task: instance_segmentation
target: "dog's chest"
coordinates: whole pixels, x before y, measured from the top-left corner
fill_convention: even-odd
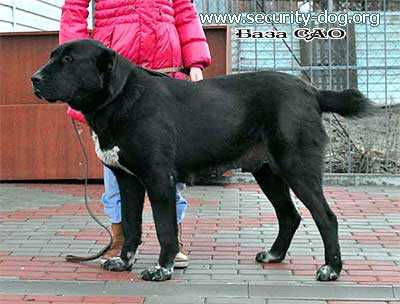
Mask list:
[[[117,146],[115,146],[111,149],[106,150],[102,150],[100,146],[99,139],[96,133],[92,131],[92,138],[95,144],[95,151],[99,159],[106,165],[117,168],[121,169],[126,172],[133,175],[133,173],[128,169],[120,163],[119,156],[120,148]]]

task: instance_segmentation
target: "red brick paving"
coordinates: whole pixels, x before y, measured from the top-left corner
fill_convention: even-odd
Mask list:
[[[111,280],[116,281],[120,280],[129,281],[139,281],[138,277],[133,273],[124,272],[118,273],[112,273],[104,270],[97,264],[71,263],[66,261],[61,257],[40,257],[10,256],[3,252],[0,256],[0,277],[11,277],[21,279],[48,280],[62,280],[91,281],[107,281]]]
[[[0,257],[0,277],[10,277],[22,279],[51,280],[104,281],[139,281],[137,275],[133,272],[113,273],[102,270],[97,264],[78,264],[66,262],[60,257],[20,257],[8,256],[3,253]],[[400,266],[396,265],[391,261],[374,261],[346,260],[344,264],[344,269],[341,276],[340,281],[345,282],[351,282],[361,284],[372,284],[376,285],[399,284],[400,272]],[[322,260],[316,260],[311,257],[307,257],[295,256],[297,257],[286,259],[282,264],[266,264],[259,266],[265,269],[290,270],[294,275],[307,276],[313,277],[318,266],[322,264]],[[246,252],[235,251],[233,252],[219,251],[217,245],[208,252],[209,247],[204,251],[191,252],[190,256],[192,260],[214,260],[231,258],[238,259],[241,264],[255,264],[254,259],[254,250]],[[149,250],[140,254],[158,254],[159,248],[155,246],[154,250]]]
[[[0,304],[12,304],[23,303],[46,304],[71,304],[75,303],[94,304],[92,303],[100,304],[140,304],[144,302],[144,297],[128,296],[45,296],[41,295],[36,296],[32,295],[0,295]]]
[[[383,215],[392,213],[395,214],[399,212],[400,208],[400,198],[393,199],[377,193],[371,194],[364,192],[348,192],[345,188],[335,187],[325,187],[324,192],[326,197],[331,203],[331,208],[339,218],[351,219],[352,218],[364,218],[368,216]],[[37,189],[54,193],[72,195],[82,197],[83,193],[82,185],[60,184],[18,184],[22,187]],[[97,203],[95,208],[100,214],[102,211],[102,206],[97,202],[103,192],[103,185],[88,185],[88,196]],[[252,184],[230,184],[223,187],[229,189],[238,189],[241,191],[248,191],[262,193],[258,185]],[[190,205],[194,207],[200,206],[203,204],[218,204],[218,201],[214,200],[205,201],[193,198],[190,198]],[[301,208],[301,216],[308,218],[312,217],[305,208]],[[274,215],[268,215],[268,218],[258,217],[259,221],[270,220]],[[79,208],[79,212],[84,211],[84,207],[80,204],[76,207]],[[149,208],[148,198],[145,206]],[[393,227],[399,231],[399,227]]]
[[[117,297],[113,296],[47,296],[17,295],[0,295],[0,304],[25,304],[29,303],[42,304],[72,304],[76,303],[91,304],[97,303],[95,304],[139,304],[144,303],[144,297],[120,296]],[[400,301],[338,301],[327,301],[327,304],[400,304]]]
[[[240,244],[215,242],[211,240],[212,234],[224,229],[237,231],[244,227],[255,228],[267,223],[277,224],[275,215],[271,213],[262,213],[255,217],[251,217],[206,219],[186,218],[184,236],[192,260],[202,260],[237,259],[242,264],[254,264],[254,255],[262,247],[241,247]],[[7,252],[0,252],[0,277],[17,277],[21,279],[85,280],[138,280],[134,273],[112,273],[104,271],[99,266],[88,264],[74,264],[65,262],[62,258],[52,257],[21,257],[9,256]],[[343,188],[325,188],[327,199],[332,202],[332,208],[339,218],[350,219],[394,213],[398,213],[400,209],[400,199],[391,199],[379,194],[372,195],[364,192],[348,192]],[[391,261],[367,260],[350,260],[346,259],[341,281],[362,284],[399,284],[400,266]],[[35,209],[24,209],[14,212],[4,212],[0,214],[0,221],[25,221],[29,219],[46,219],[57,215],[82,216],[87,214],[83,204],[65,204],[58,207],[46,207]],[[352,233],[351,237],[342,237],[343,239],[350,238],[361,244],[379,244],[384,247],[393,248],[400,248],[399,236],[400,231],[398,226],[392,226],[391,230],[376,230],[372,232]],[[284,263],[263,265],[263,269],[283,269],[290,270],[294,275],[313,277],[316,269],[323,261],[315,259],[311,256],[297,256],[286,259]],[[78,232],[60,231],[56,235],[63,236],[74,236],[74,240],[96,240],[100,245],[108,242],[105,233],[97,229],[82,229]],[[159,250],[158,243],[155,237],[153,224],[145,223],[144,228],[144,243],[139,250],[140,254],[158,254]],[[62,194],[82,195],[82,185],[50,185],[33,184],[24,186]],[[102,191],[102,185],[89,185],[89,195],[96,201],[91,203],[95,212],[99,215],[103,214],[102,207],[98,200]],[[228,185],[224,188],[235,188],[244,191],[255,191],[262,193],[257,185]],[[218,201],[207,201],[189,198],[192,207],[208,204],[218,204]],[[192,239],[193,233],[210,234],[210,241],[202,239]],[[305,219],[311,217],[306,209],[302,207],[301,212]],[[150,204],[146,201],[147,210]]]
[[[59,216],[86,216],[87,212],[85,207],[82,203],[76,204],[68,203],[60,206],[54,207],[49,207],[31,208],[33,209],[25,208],[17,211],[7,212],[0,212],[0,221],[25,221],[31,219],[48,219],[52,217]],[[93,201],[90,201],[90,207],[94,214],[100,216],[104,215],[103,208],[102,204],[97,200]],[[192,207],[196,207],[201,206],[205,204],[209,205],[212,204],[217,205],[219,201],[206,201],[198,199],[191,198],[190,203]],[[146,197],[144,211],[150,210],[150,203]]]

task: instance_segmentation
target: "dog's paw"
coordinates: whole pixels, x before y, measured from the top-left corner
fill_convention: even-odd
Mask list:
[[[110,271],[120,272],[125,271],[130,271],[132,268],[132,264],[130,261],[130,260],[125,261],[123,260],[119,257],[113,257],[113,258],[106,261],[102,264],[103,269]]]
[[[316,274],[316,279],[319,281],[334,281],[338,279],[339,275],[339,273],[334,270],[332,266],[328,265],[324,265],[319,268]]]
[[[280,263],[284,258],[284,257],[273,255],[271,252],[267,251],[262,251],[258,253],[257,252],[256,258],[255,258],[257,262],[264,263]]]
[[[141,274],[141,278],[144,280],[149,281],[157,281],[159,282],[169,280],[172,278],[173,270],[173,268],[170,268],[170,269],[158,266],[155,266],[143,271]]]

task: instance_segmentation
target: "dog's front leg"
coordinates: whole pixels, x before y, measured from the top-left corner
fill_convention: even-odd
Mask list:
[[[127,271],[131,270],[135,253],[141,242],[142,226],[142,217],[144,201],[145,189],[140,180],[134,176],[117,169],[112,169],[117,179],[121,197],[121,216],[124,234],[124,242],[120,257],[117,257],[107,261],[103,265],[104,269],[111,271]]]
[[[172,175],[173,174],[157,174],[146,180],[146,186],[151,204],[157,235],[161,249],[159,257],[159,264],[156,266],[143,271],[141,275],[142,279],[149,281],[163,281],[171,279],[173,271],[175,255],[179,252],[179,247],[177,235],[176,205],[175,200],[176,195],[175,180]]]

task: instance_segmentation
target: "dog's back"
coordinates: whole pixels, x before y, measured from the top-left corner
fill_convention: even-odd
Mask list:
[[[207,163],[228,167],[253,167],[266,161],[270,156],[271,141],[278,141],[289,146],[308,145],[314,140],[321,143],[318,149],[323,150],[326,136],[321,117],[322,112],[333,112],[349,117],[355,117],[360,116],[367,112],[370,107],[370,102],[357,90],[352,89],[340,92],[317,89],[296,76],[272,71],[261,71],[263,72],[246,73],[224,76],[207,79],[197,83],[182,84],[182,88],[173,93],[179,97],[180,104],[176,109],[177,128],[181,130],[178,147],[178,159],[184,159],[189,151],[197,156],[190,160],[197,164],[182,162],[182,167],[201,166]]]

